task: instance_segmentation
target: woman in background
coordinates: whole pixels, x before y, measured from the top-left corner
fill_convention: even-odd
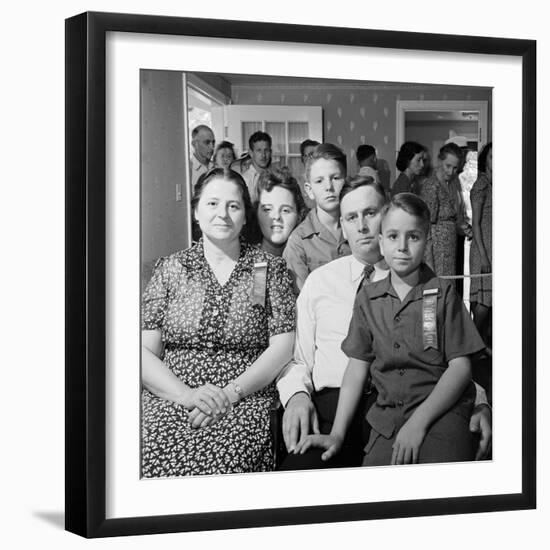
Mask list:
[[[429,207],[431,226],[431,241],[426,248],[425,260],[433,269],[438,276],[456,275],[457,229],[457,222],[458,216],[456,203],[450,183],[457,172],[462,160],[462,150],[452,142],[441,148],[438,157],[438,163],[431,177],[424,182],[421,191],[421,196]]]
[[[224,168],[230,168],[231,163],[235,161],[236,157],[233,144],[228,141],[221,141],[216,148],[214,155],[214,163],[215,167]]]
[[[472,220],[473,240],[470,250],[470,274],[491,274],[492,244],[492,142],[485,145],[478,158],[478,176],[470,192],[470,197],[472,209]],[[470,286],[470,299],[474,322],[487,346],[491,347],[491,337],[490,333],[492,312],[492,282],[491,277],[473,277]]]
[[[192,208],[202,234],[200,240],[190,248],[159,260],[142,299],[142,474],[149,478],[190,475],[264,471],[273,469],[272,446],[269,417],[270,408],[276,396],[273,381],[291,357],[294,338],[294,299],[289,275],[284,262],[245,242],[241,234],[254,218],[247,186],[241,176],[232,170],[214,169],[201,176],[194,189]]]
[[[423,174],[425,153],[425,147],[418,143],[413,141],[406,141],[401,147],[396,162],[397,169],[401,172],[391,188],[391,195],[393,196],[402,192],[409,192],[420,195],[420,178]]]

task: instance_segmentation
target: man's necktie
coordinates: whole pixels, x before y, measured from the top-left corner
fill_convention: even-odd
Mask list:
[[[357,292],[359,292],[363,286],[365,284],[369,284],[370,280],[370,277],[374,271],[374,266],[370,264],[365,264],[364,268],[363,269],[363,275],[361,280],[359,284]]]

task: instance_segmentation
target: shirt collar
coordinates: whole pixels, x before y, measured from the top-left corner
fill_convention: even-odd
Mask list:
[[[429,266],[423,263],[420,268],[420,272],[419,281],[411,293],[408,301],[415,300],[423,297],[423,290],[430,288],[440,288],[439,280]],[[397,295],[391,283],[391,276],[389,275],[384,279],[376,282],[376,284],[372,284],[363,288],[365,288],[370,299],[381,297],[387,294],[397,297]]]
[[[202,169],[206,169],[207,170],[211,168],[213,163],[210,160],[207,165],[205,165],[198,160],[194,153],[191,156],[191,162],[192,168],[194,171],[198,171]]]
[[[304,239],[310,237],[311,235],[320,233],[322,226],[321,222],[320,222],[316,212],[316,207],[313,207],[307,215],[302,224],[302,228],[303,232],[302,237]]]
[[[349,256],[351,276],[351,280],[354,282],[358,280],[362,277],[363,273],[364,264],[352,255]]]
[[[259,173],[254,164],[252,163],[254,162],[250,162],[250,163],[246,169],[245,172],[250,172],[248,171],[255,173],[255,174]]]
[[[363,271],[365,264],[359,260],[352,254],[348,257],[350,258],[350,262],[351,280],[354,282],[360,279],[363,275]],[[379,261],[374,264],[375,269],[380,270],[387,271],[388,267],[383,258],[382,257]]]

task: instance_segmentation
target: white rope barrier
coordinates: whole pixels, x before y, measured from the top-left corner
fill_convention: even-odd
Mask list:
[[[484,273],[482,274],[472,274],[462,275],[444,276],[440,276],[437,278],[446,279],[454,279],[475,278],[479,278],[488,277],[492,276],[492,273]]]

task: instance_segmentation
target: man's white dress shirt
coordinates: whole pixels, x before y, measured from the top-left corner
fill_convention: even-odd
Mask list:
[[[283,406],[297,392],[303,391],[309,394],[324,388],[339,388],[349,359],[340,348],[341,344],[347,334],[353,311],[353,305],[359,284],[363,275],[364,264],[351,255],[331,261],[312,272],[306,280],[297,300],[297,324],[295,346],[293,359],[283,370],[277,382],[277,386]],[[389,273],[383,261],[375,265],[375,269],[370,278],[371,282],[382,279]]]

